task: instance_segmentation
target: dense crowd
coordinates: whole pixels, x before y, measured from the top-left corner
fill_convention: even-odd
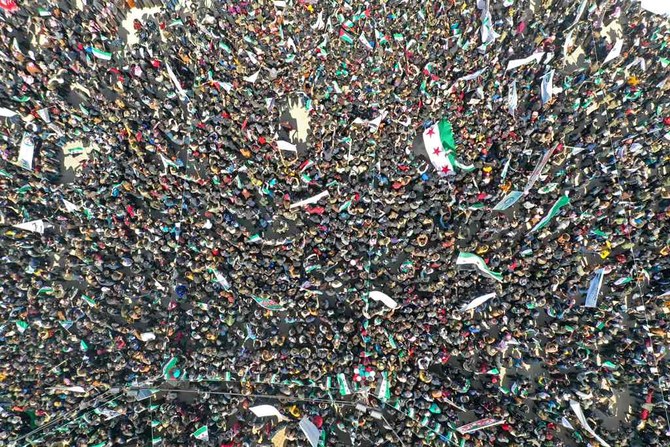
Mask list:
[[[0,1],[0,224],[0,444],[65,446],[310,445],[298,422],[305,416],[319,431],[319,445],[610,446],[669,446],[667,349],[670,300],[670,26],[667,17],[644,10],[636,0],[538,0],[534,11],[527,0],[418,2],[410,1],[214,1],[175,9],[175,1],[133,22],[139,42],[128,46],[120,22],[134,2],[91,0],[81,3]],[[421,138],[424,131],[443,119],[452,125],[458,160],[474,169],[435,170]],[[290,117],[288,103],[305,109],[309,126],[303,142],[296,136],[306,123]],[[258,417],[248,409],[263,404],[275,406],[282,418]],[[16,165],[27,139],[35,145],[32,166]],[[492,209],[512,190],[524,194],[508,209]],[[87,159],[68,174],[63,161],[83,151]],[[488,418],[493,426],[466,433],[459,426]],[[480,256],[479,269],[456,263],[463,253]],[[45,228],[29,232],[14,225],[40,220]],[[508,62],[533,56],[535,60],[508,70]],[[464,309],[473,299],[494,293],[480,305]],[[567,195],[570,202],[552,214],[553,205]]]

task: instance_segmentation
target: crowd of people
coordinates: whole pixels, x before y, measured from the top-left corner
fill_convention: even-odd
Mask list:
[[[670,26],[667,17],[644,9],[637,0],[373,1],[327,0],[166,2],[157,13],[140,17],[129,32],[119,27],[130,7],[157,6],[141,1],[34,2],[0,0],[0,156],[0,444],[65,446],[314,445],[300,422],[305,417],[318,431],[318,445],[603,446],[669,446],[667,347],[670,301]],[[458,160],[474,169],[436,170],[421,135],[441,119],[452,125]],[[263,418],[249,408],[271,404],[282,416]],[[513,190],[524,193],[509,208],[495,206]],[[289,102],[305,110],[306,120],[294,120],[287,111]],[[64,161],[85,151],[87,160],[66,170]],[[460,263],[463,253],[479,256],[480,263]],[[511,69],[508,63],[531,56],[531,60]],[[485,428],[462,429],[473,420]],[[139,42],[127,45],[130,32]]]

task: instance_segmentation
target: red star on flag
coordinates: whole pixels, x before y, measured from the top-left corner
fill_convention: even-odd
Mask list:
[[[433,151],[433,152],[435,155],[439,155],[441,152],[440,148],[435,148]]]
[[[435,132],[434,128],[431,127],[427,132],[427,135],[432,136],[436,133]]]
[[[446,174],[450,171],[449,167],[445,165],[441,168],[441,172],[444,174]]]

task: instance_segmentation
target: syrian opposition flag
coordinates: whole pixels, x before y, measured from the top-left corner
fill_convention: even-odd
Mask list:
[[[106,52],[97,48],[93,47],[92,50],[93,55],[97,58],[104,60],[111,60],[112,56],[112,53]]]
[[[379,385],[377,392],[377,396],[381,401],[385,402],[389,400],[391,396],[390,388],[390,384],[388,378],[388,374],[385,370],[381,374],[382,379]]]
[[[17,321],[16,324],[17,330],[21,333],[25,332],[28,329],[29,325],[29,324],[23,321]]]
[[[560,212],[561,208],[569,204],[570,200],[569,197],[564,195],[558,199],[549,211],[547,215],[540,220],[530,231],[532,233],[538,230],[543,228]]]
[[[423,141],[426,151],[431,162],[440,175],[445,175],[454,174],[457,168],[469,172],[475,169],[473,165],[464,165],[456,160],[455,152],[456,146],[452,127],[449,121],[443,119],[423,131]]]
[[[457,265],[471,265],[475,267],[483,274],[499,282],[502,282],[503,275],[501,273],[495,272],[489,269],[484,260],[480,257],[474,254],[465,252],[460,252],[456,262]]]
[[[337,379],[340,393],[343,397],[352,393],[350,387],[344,374],[343,373],[339,373],[338,375],[337,373]]]
[[[209,439],[208,434],[208,430],[207,426],[203,426],[191,434],[198,440],[208,441]]]
[[[90,306],[95,307],[96,305],[96,301],[92,298],[86,295],[82,295],[82,299]]]
[[[262,307],[268,310],[273,311],[282,311],[286,309],[278,302],[270,298],[261,297],[253,295],[252,294],[252,298]]]

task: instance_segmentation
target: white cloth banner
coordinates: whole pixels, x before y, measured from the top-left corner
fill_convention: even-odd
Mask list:
[[[573,27],[580,19],[587,5],[588,1],[586,0],[582,0],[582,2],[577,10],[575,18],[569,28]]]
[[[304,416],[301,420],[299,424],[300,428],[306,436],[310,443],[312,447],[318,447],[319,440],[320,436],[320,432],[316,426],[309,420],[307,416]]]
[[[641,0],[641,8],[656,14],[670,16],[670,2],[667,0]]]
[[[321,198],[329,196],[329,192],[328,191],[324,191],[320,193],[307,199],[301,201],[290,205],[291,209],[318,202]]]
[[[551,71],[545,74],[542,79],[541,90],[541,96],[543,104],[547,103],[553,96],[553,78],[555,70],[551,70]]]
[[[372,291],[368,294],[370,298],[376,301],[380,301],[386,306],[391,309],[395,309],[398,307],[398,303],[390,297],[384,293],[379,291]]]
[[[547,150],[542,157],[529,178],[527,185],[524,189],[524,193],[528,193],[534,184],[539,178],[543,170],[550,158],[554,151],[556,147]]]
[[[66,209],[69,212],[71,212],[78,211],[80,207],[71,202],[65,199],[62,199]]]
[[[476,79],[487,70],[485,68],[465,76],[457,79],[457,81],[467,81]]]
[[[499,425],[504,423],[506,421],[492,418],[484,418],[461,426],[456,429],[460,434],[466,434],[491,427]]]
[[[166,67],[168,74],[169,77],[173,83],[178,94],[182,100],[186,99],[187,97],[186,92],[182,89],[181,84],[172,70],[169,64],[167,63],[166,62]]]
[[[517,202],[519,198],[523,196],[523,192],[519,191],[510,191],[505,197],[499,201],[492,210],[497,211],[503,211],[509,208]]]
[[[623,47],[623,43],[624,43],[623,39],[618,39],[611,50],[610,51],[603,62],[603,65],[620,56]]]
[[[496,296],[496,292],[491,292],[493,293],[486,294],[474,299],[467,305],[461,308],[461,312],[465,312],[469,310],[474,309],[479,306],[483,304]]]
[[[59,391],[66,391],[76,393],[80,393],[84,394],[87,392],[84,388],[80,386],[76,386],[64,387],[63,387],[58,386],[53,388]]]
[[[252,84],[255,83],[259,75],[260,71],[260,70],[255,73],[249,76],[243,78],[244,81],[252,83]]]
[[[44,233],[45,226],[43,220],[39,219],[41,220],[37,220],[29,222],[13,225],[13,227],[24,230],[34,232],[40,233],[40,234]]]
[[[156,337],[154,333],[152,332],[144,332],[146,333],[141,333],[139,337],[141,341],[146,342],[151,341],[156,339]]]
[[[108,421],[120,416],[122,414],[118,412],[107,408],[99,408],[95,410],[94,410],[97,414],[101,414],[105,416],[105,421]]]
[[[585,307],[590,308],[595,308],[597,305],[598,296],[601,288],[605,272],[602,268],[595,272],[595,275],[590,284],[587,294],[586,302],[585,303]]]
[[[2,107],[0,107],[0,117],[6,117],[10,118],[17,115],[18,113],[6,108]]]
[[[226,278],[217,270],[213,268],[213,272],[216,279],[216,282],[220,284],[225,288],[223,289],[229,290],[230,288],[230,284]]]
[[[251,407],[248,409],[258,417],[277,417],[281,421],[285,421],[290,420],[281,413],[278,409],[271,405],[258,405],[260,406]]]
[[[478,2],[478,7],[481,11],[480,19],[482,24],[481,29],[481,34],[482,44],[479,48],[485,51],[488,44],[494,42],[496,38],[500,35],[494,31],[493,26],[492,17],[489,8],[489,4],[488,0],[482,2]]]
[[[323,11],[320,11],[317,17],[317,21],[314,24],[309,27],[314,30],[323,30],[325,27],[325,23],[323,19]]]
[[[22,140],[20,145],[18,158],[18,162],[20,166],[26,169],[31,170],[33,169],[33,164],[34,150],[35,148],[32,136],[28,132],[24,132]]]
[[[572,409],[576,415],[580,423],[588,433],[592,435],[595,439],[605,447],[612,447],[596,434],[594,430],[590,427],[583,413],[582,409],[578,401],[571,400],[570,405]]]
[[[516,80],[514,80],[510,86],[508,92],[508,110],[511,115],[514,115],[518,105],[518,100],[516,84]]]
[[[51,121],[50,115],[48,109],[44,108],[37,110],[38,115],[47,123],[50,123]]]
[[[384,110],[382,110],[379,116],[372,120],[366,120],[359,118],[354,119],[352,124],[361,125],[366,125],[370,127],[371,133],[375,133],[380,125],[382,120],[389,114]]]
[[[279,139],[276,143],[278,148],[281,150],[289,151],[298,153],[297,152],[297,147],[296,145],[286,141],[280,140]]]
[[[545,54],[544,52],[539,52],[527,57],[522,59],[518,59],[509,61],[507,66],[506,71],[525,65],[534,61],[539,62]]]

